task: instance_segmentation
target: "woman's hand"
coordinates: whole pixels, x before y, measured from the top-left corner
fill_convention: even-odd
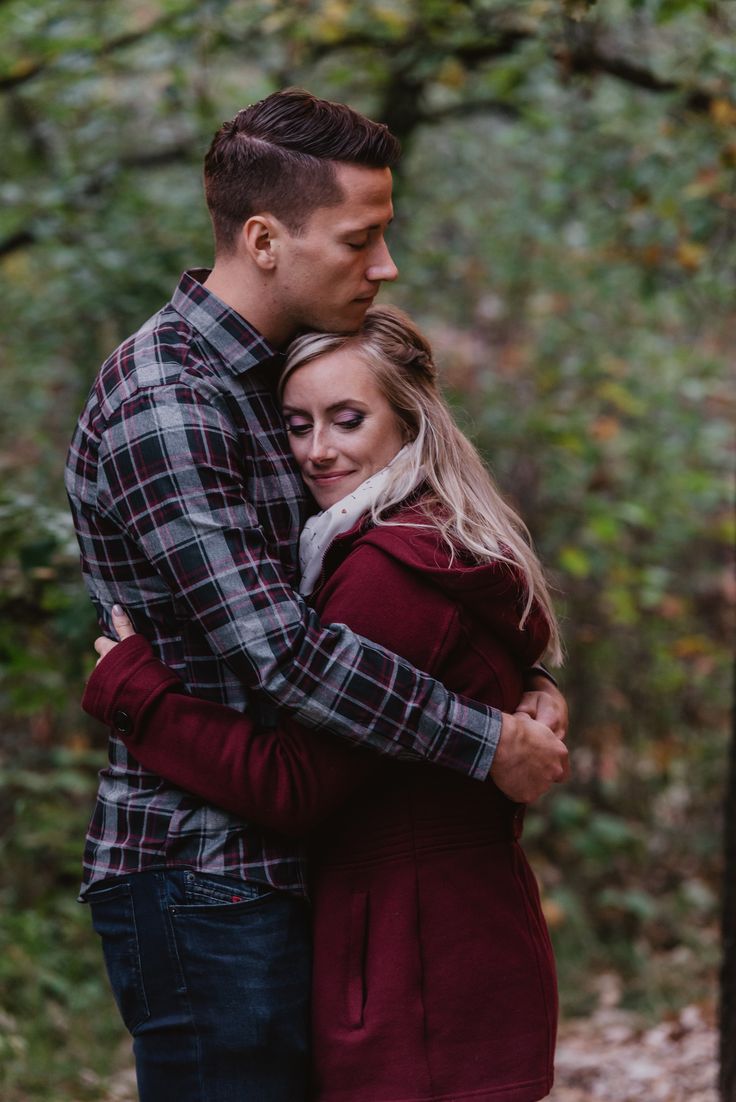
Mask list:
[[[569,718],[566,700],[558,688],[542,675],[538,675],[529,680],[527,688],[517,709],[517,713],[522,712],[541,723],[549,727],[560,739],[565,740],[567,735]]]
[[[118,637],[119,642],[135,634],[135,631],[130,620],[121,606],[116,604],[112,609],[111,615],[113,627]],[[108,653],[118,645],[117,641],[111,639],[105,636],[100,636],[95,640],[94,648],[99,656],[97,666]]]

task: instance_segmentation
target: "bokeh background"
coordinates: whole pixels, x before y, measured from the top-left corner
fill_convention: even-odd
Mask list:
[[[530,813],[527,837],[559,956],[564,1016],[587,1014],[602,998],[655,1020],[686,1005],[715,1006],[718,962],[721,825],[730,688],[729,632],[736,593],[732,569],[736,191],[736,4],[692,0],[605,0],[582,2],[470,0],[0,0],[0,265],[2,316],[0,426],[0,1094],[6,1099],[102,1100],[128,1056],[85,911],[75,902],[83,835],[105,749],[104,732],[86,721],[77,706],[96,631],[80,581],[61,480],[67,442],[93,375],[109,351],[168,298],[181,271],[211,260],[210,232],[199,181],[202,156],[219,122],[273,89],[296,84],[387,121],[405,144],[391,241],[402,279],[381,296],[415,314],[433,340],[459,417],[524,515],[558,590],[569,656],[561,679],[571,705],[573,779]]]

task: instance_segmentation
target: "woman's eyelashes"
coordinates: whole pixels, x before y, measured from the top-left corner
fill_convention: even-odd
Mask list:
[[[333,422],[334,426],[344,431],[353,431],[359,428],[365,421],[365,414],[357,411],[347,411],[339,414]],[[313,429],[313,422],[291,417],[286,419],[286,429],[289,434],[299,437],[304,437]]]
[[[363,424],[365,417],[364,413],[352,412],[351,413],[342,415],[336,419],[335,423],[339,428],[350,431],[358,428]]]

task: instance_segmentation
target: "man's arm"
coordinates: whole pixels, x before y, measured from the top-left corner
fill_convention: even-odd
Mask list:
[[[113,612],[113,624],[122,644],[99,638],[94,646],[102,657],[88,683],[83,702],[85,710],[113,728],[142,765],[217,806],[290,836],[303,834],[346,801],[351,791],[374,774],[380,759],[332,736],[315,732],[309,738],[295,722],[283,719],[278,729],[259,729],[250,716],[186,694],[181,680],[156,659],[148,642],[134,632],[128,619]],[[348,622],[423,668],[436,669],[464,643],[454,604],[443,599],[427,581],[372,547],[358,549],[338,570],[326,589],[325,617]],[[548,788],[566,762],[563,744],[546,728],[524,715],[520,720],[506,715],[505,722],[520,725],[507,753],[508,728],[502,737],[491,774],[505,761],[510,782],[519,789],[518,799],[530,800]],[[552,773],[539,772],[540,750],[551,744],[553,753],[543,759]],[[396,615],[401,606],[413,609],[411,618]],[[499,691],[493,677],[488,678],[488,692]],[[374,599],[379,585],[385,601]]]
[[[494,770],[494,780],[512,799],[533,800],[559,775],[558,748],[549,744],[543,726],[523,716],[503,718],[498,711],[454,694],[403,660],[336,623],[322,628],[316,615],[286,583],[279,562],[272,556],[254,510],[244,496],[245,474],[238,435],[226,413],[188,387],[179,386],[143,392],[128,401],[100,444],[98,479],[100,506],[123,527],[201,628],[211,647],[249,688],[260,689],[297,721],[393,756],[406,753],[483,780],[488,775],[504,723],[503,750]]]
[[[172,386],[138,394],[127,401],[101,441],[98,470],[99,506],[127,533],[198,624],[214,653],[219,654],[248,688],[260,690],[305,726],[323,729],[388,755],[410,754],[481,779],[487,777],[501,729],[501,713],[446,691],[443,686],[387,651],[355,635],[342,624],[321,626],[316,615],[286,582],[280,565],[271,553],[254,509],[244,496],[245,473],[238,434],[224,410],[186,386]]]
[[[371,777],[381,764],[379,756],[324,733],[310,732],[284,717],[277,728],[259,728],[250,715],[188,694],[182,681],[156,658],[148,641],[117,622],[116,627],[122,643],[99,639],[96,645],[104,655],[89,678],[82,703],[84,710],[112,729],[142,766],[213,805],[286,836],[301,837],[348,799],[352,791]]]

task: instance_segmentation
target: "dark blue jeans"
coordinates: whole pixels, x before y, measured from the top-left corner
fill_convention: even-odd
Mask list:
[[[140,1102],[301,1102],[306,1097],[308,1068],[308,1016],[311,945],[308,906],[301,900],[251,884],[214,875],[169,870],[145,872],[114,878],[97,885],[87,894],[95,930],[100,935],[111,985],[123,1020],[133,1036]]]

